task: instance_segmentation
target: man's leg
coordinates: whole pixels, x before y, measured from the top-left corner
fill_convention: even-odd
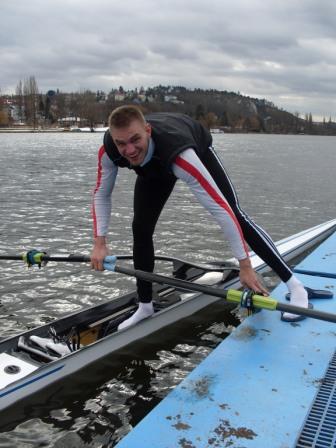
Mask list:
[[[269,235],[250,218],[240,207],[237,195],[233,185],[222,164],[214,150],[211,147],[202,160],[208,170],[229,204],[236,216],[242,229],[246,241],[254,252],[268,264],[286,284],[291,295],[291,304],[306,307],[308,306],[308,298],[307,293],[302,284],[293,274],[290,268],[282,258]],[[285,313],[284,317],[293,317],[289,313]]]
[[[134,217],[132,226],[133,232],[133,259],[135,269],[152,272],[154,268],[154,254],[153,235],[155,227],[162,210],[174,187],[177,178],[170,176],[161,180],[153,179],[149,179],[139,176],[136,181],[134,195]],[[139,308],[131,317],[119,325],[119,329],[125,328],[153,314],[152,295],[152,283],[137,279],[137,289],[139,300]]]

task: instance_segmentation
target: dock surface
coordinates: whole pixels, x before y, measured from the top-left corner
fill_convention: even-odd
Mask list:
[[[280,448],[308,446],[334,447],[336,438],[336,420],[325,434],[320,431],[324,424],[323,419],[327,417],[325,409],[321,409],[321,421],[317,421],[318,431],[308,428],[308,445],[298,441],[308,413],[322,384],[336,347],[336,324],[308,318],[298,323],[285,323],[280,320],[280,313],[263,310],[246,319],[196,368],[123,439],[117,444],[117,448],[213,448],[217,447],[244,448]],[[336,292],[336,233],[330,237],[296,267],[300,280],[308,287]],[[336,298],[311,300],[315,309],[336,313]],[[285,301],[286,285],[280,284],[270,295],[280,301]],[[322,438],[323,444],[317,444],[318,437]],[[301,437],[306,438],[305,432]]]

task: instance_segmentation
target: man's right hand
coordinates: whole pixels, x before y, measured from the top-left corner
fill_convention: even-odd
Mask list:
[[[102,271],[104,270],[103,263],[104,260],[107,255],[109,255],[109,250],[107,246],[106,239],[105,237],[96,237],[93,249],[91,255],[91,268],[98,271]]]

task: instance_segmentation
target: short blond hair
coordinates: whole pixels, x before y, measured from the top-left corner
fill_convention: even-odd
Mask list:
[[[124,105],[126,106],[121,106],[113,110],[109,117],[108,122],[109,127],[110,131],[114,128],[123,128],[129,126],[132,121],[137,120],[145,124],[146,124],[145,118],[141,110],[137,106],[131,105]]]

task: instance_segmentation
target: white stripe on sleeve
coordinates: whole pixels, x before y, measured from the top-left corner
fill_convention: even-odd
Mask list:
[[[112,193],[117,175],[118,171],[118,167],[113,163],[106,153],[103,146],[101,147],[98,156],[98,161],[97,180],[93,195],[92,212],[93,218],[94,236],[106,236],[108,229],[111,215],[112,203]]]

